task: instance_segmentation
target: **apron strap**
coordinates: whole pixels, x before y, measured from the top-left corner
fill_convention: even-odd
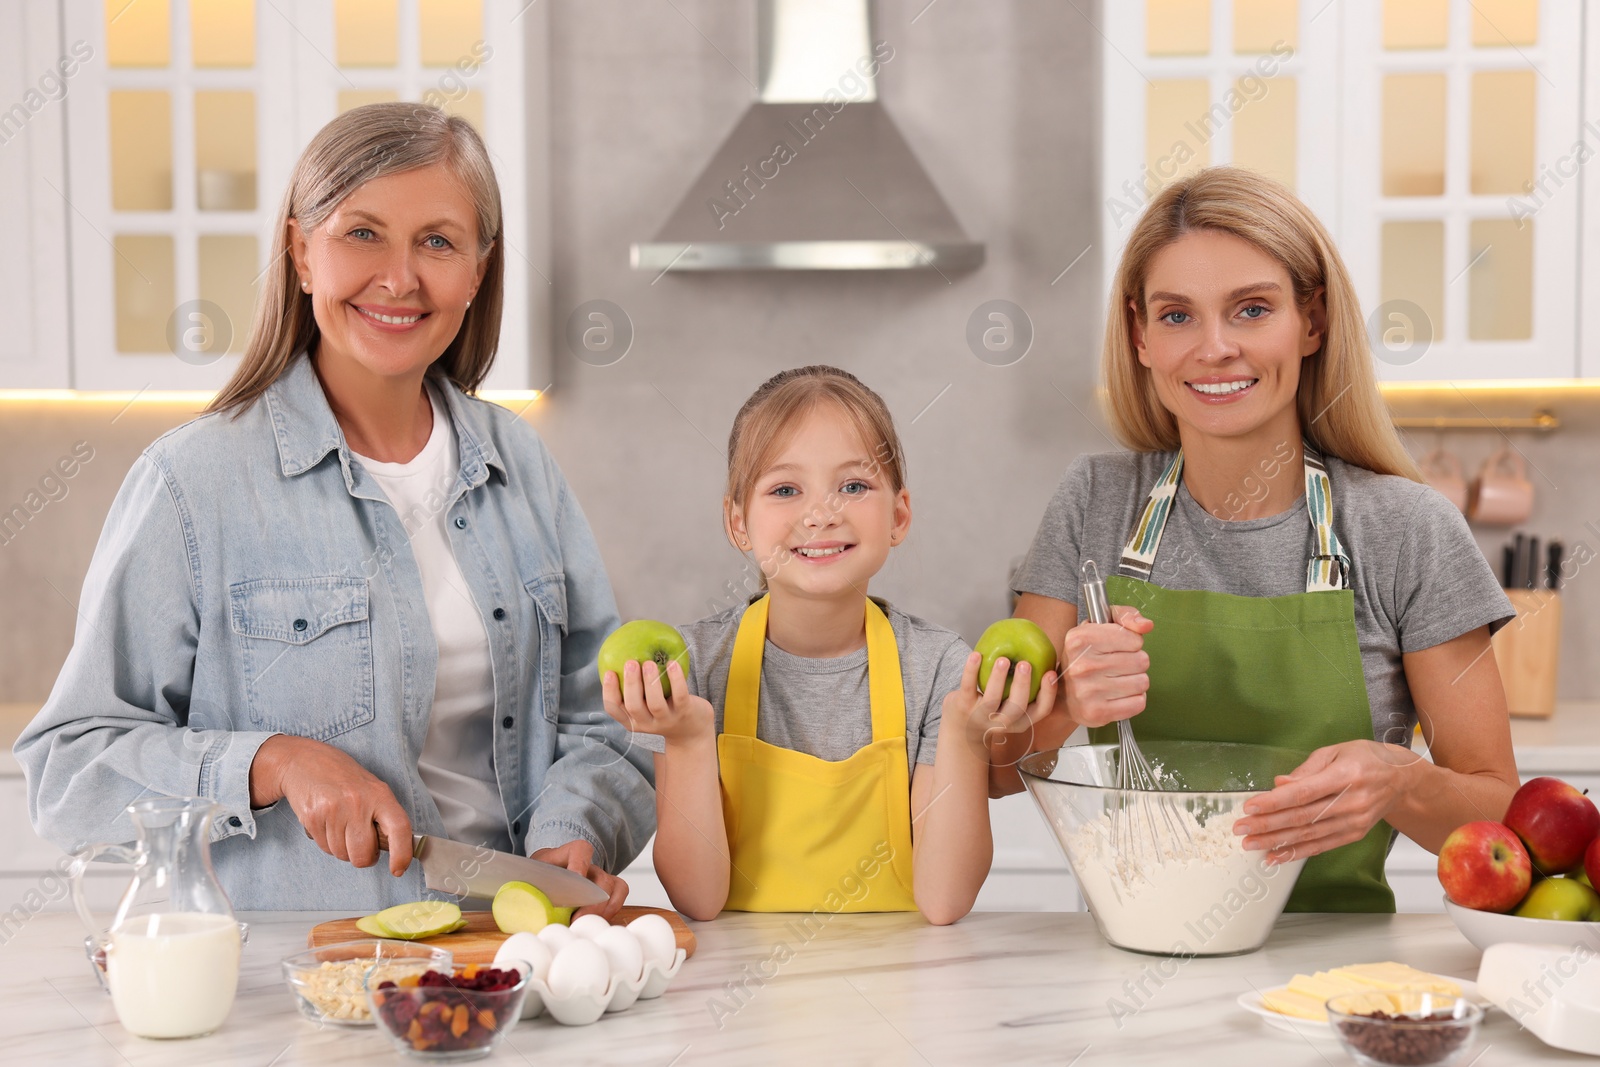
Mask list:
[[[732,650],[724,709],[723,730],[725,734],[756,738],[760,681],[771,594],[763,596],[749,606],[740,621]],[[905,736],[905,702],[901,666],[894,632],[885,612],[869,597],[865,602],[865,623],[873,742]]]
[[[1302,441],[1306,505],[1315,536],[1314,551],[1307,565],[1306,592],[1342,590],[1347,587],[1351,564],[1332,526],[1333,504],[1331,487],[1323,457],[1308,441]],[[1183,464],[1183,454],[1181,448],[1168,465],[1150,493],[1140,518],[1134,527],[1123,550],[1119,568],[1121,573],[1143,580],[1149,579],[1180,481]]]
[[[749,605],[738,626],[731,657],[724,711],[723,733],[756,738],[760,678],[770,601],[769,593]]]
[[[868,661],[869,694],[874,742],[905,736],[905,701],[900,660],[892,626],[883,610],[870,597],[866,602],[866,634]]]
[[[1180,448],[1159,479],[1149,495],[1139,522],[1135,526],[1124,548],[1119,568],[1132,577],[1149,580],[1162,535],[1179,485],[1183,463],[1183,454]]]
[[[1335,533],[1332,522],[1333,506],[1331,487],[1323,457],[1308,441],[1303,441],[1303,460],[1305,475],[1305,495],[1315,535],[1315,551],[1308,562],[1306,592],[1343,590],[1348,584],[1351,563]]]

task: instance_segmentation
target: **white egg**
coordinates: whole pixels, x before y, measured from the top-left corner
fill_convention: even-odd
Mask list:
[[[653,961],[664,971],[671,966],[677,951],[676,937],[671,925],[662,915],[647,913],[633,920],[626,928],[641,944],[644,959],[647,963]]]
[[[638,938],[624,927],[611,926],[594,938],[594,943],[603,950],[608,959],[612,974],[628,982],[635,982],[641,977],[644,963],[642,946]]]
[[[548,986],[555,997],[563,999],[575,996],[598,996],[604,993],[610,981],[610,965],[605,953],[596,943],[575,937],[572,942],[557,952],[548,972]]]
[[[578,937],[591,940],[610,928],[610,923],[604,918],[596,914],[588,914],[574,919],[570,925],[571,932]]]
[[[532,977],[542,982],[546,980],[554,955],[553,949],[533,933],[516,933],[508,938],[497,951],[494,962],[497,967],[508,961],[526,962],[532,969]]]
[[[560,950],[577,939],[569,927],[559,924],[550,924],[541,929],[536,936],[548,946],[553,954],[559,954]]]

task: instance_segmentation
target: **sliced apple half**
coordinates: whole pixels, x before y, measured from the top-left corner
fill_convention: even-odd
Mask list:
[[[502,885],[495,895],[491,910],[496,923],[501,931],[508,934],[524,933],[537,933],[548,925],[569,925],[574,908],[555,906],[544,892],[527,882],[511,881]]]

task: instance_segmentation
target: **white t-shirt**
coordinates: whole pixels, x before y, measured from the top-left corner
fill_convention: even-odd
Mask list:
[[[439,809],[446,832],[454,840],[506,850],[511,845],[494,765],[493,744],[494,685],[487,630],[451,548],[447,527],[447,515],[459,469],[457,440],[447,407],[437,399],[431,386],[427,391],[433,412],[431,435],[421,452],[406,463],[384,463],[356,454],[393,505],[407,533],[421,577],[426,606],[437,645],[436,679],[428,733],[418,763],[419,773]]]

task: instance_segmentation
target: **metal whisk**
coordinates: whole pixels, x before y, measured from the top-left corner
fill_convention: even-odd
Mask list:
[[[1160,777],[1139,749],[1130,720],[1123,719],[1118,721],[1118,745],[1115,787],[1123,792],[1111,814],[1111,834],[1119,868],[1125,878],[1141,869],[1146,861],[1180,857],[1193,848],[1190,820],[1170,796],[1162,796],[1153,803],[1167,832],[1163,841],[1147,800],[1130,796],[1130,792],[1151,792],[1159,789]],[[1089,622],[1113,623],[1106,587],[1093,560],[1085,560],[1080,569],[1080,601]],[[1150,850],[1147,854],[1142,851],[1147,844]]]

